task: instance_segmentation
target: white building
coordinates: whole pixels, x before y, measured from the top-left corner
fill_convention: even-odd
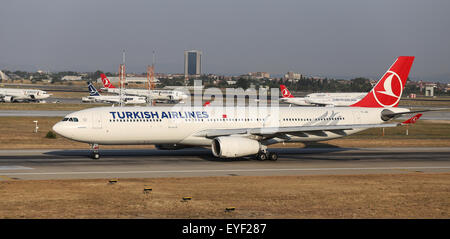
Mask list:
[[[69,75],[62,77],[61,81],[62,80],[67,81],[78,81],[82,80],[82,76],[74,76]]]
[[[242,78],[247,79],[262,79],[266,78],[266,79],[270,78],[270,73],[266,72],[249,72],[248,74],[242,75],[241,76]]]
[[[286,78],[290,80],[300,80],[302,75],[299,73],[297,73],[291,71],[287,72],[284,76]]]

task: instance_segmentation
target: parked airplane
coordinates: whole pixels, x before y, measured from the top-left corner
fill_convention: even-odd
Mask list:
[[[44,102],[44,98],[45,99],[51,96],[51,94],[49,94],[45,91],[33,89],[24,89],[4,88],[0,88],[0,101],[7,102]]]
[[[146,97],[150,96],[152,100],[163,100],[171,102],[174,102],[181,101],[188,98],[188,96],[184,92],[171,90],[156,90],[136,89],[122,89],[122,93],[128,95],[142,96]],[[120,94],[120,89],[116,88],[110,81],[105,74],[101,74],[101,78],[104,86],[107,91],[107,92],[111,93]]]
[[[103,107],[87,109],[68,114],[64,119],[53,126],[53,130],[66,138],[91,144],[92,150],[92,157],[98,159],[100,155],[98,149],[98,144],[113,145],[142,144],[154,144],[159,148],[172,149],[197,146],[210,146],[214,156],[222,158],[231,158],[255,155],[260,160],[270,159],[275,161],[279,155],[266,149],[268,145],[283,142],[302,142],[327,140],[351,135],[369,128],[396,127],[402,124],[385,122],[405,114],[427,111],[411,111],[406,108],[397,108],[400,97],[414,59],[412,56],[400,56],[374,87],[363,99],[348,107],[280,107],[274,108],[252,107],[116,107]]]
[[[120,103],[121,97],[116,95],[110,96],[104,96],[100,95],[98,91],[96,89],[92,84],[93,83],[89,82],[88,87],[90,95],[82,98],[82,102],[97,102],[116,103]],[[123,95],[122,98],[122,102],[126,104],[143,104],[147,103],[145,97]]]
[[[292,104],[304,106],[348,106],[357,102],[363,98],[367,93],[360,92],[356,93],[315,93],[309,94],[304,97],[294,97],[289,91],[285,85],[280,85],[280,88],[282,95],[281,101]]]

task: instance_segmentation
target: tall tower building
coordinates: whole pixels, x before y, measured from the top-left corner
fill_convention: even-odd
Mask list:
[[[196,76],[201,75],[202,71],[201,66],[201,60],[202,52],[197,50],[190,50],[188,51],[184,51],[184,72],[185,76]]]

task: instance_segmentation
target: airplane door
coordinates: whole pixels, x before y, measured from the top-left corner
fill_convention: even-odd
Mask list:
[[[268,116],[264,118],[263,127],[262,132],[269,134],[271,133],[275,133],[277,127],[278,128],[280,126],[279,123],[279,118],[277,113],[271,112]]]
[[[93,113],[92,116],[92,128],[95,129],[101,129],[102,127],[101,116],[102,115],[98,114]]]
[[[355,111],[354,113],[353,111],[354,119],[354,123],[357,124],[361,123],[361,113],[359,111]]]
[[[168,119],[168,128],[170,129],[174,129],[178,128],[177,125],[177,121],[180,120],[176,118],[174,119]]]
[[[266,127],[279,127],[279,121],[278,117],[275,117],[278,115],[273,114],[269,114],[268,116],[264,118],[264,121],[263,126]]]

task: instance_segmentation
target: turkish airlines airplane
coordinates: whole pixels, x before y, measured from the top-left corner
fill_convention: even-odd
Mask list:
[[[294,97],[289,91],[285,85],[280,85],[280,88],[282,95],[281,101],[286,103],[304,106],[348,106],[353,104],[357,102],[363,98],[367,93],[360,92],[354,93],[315,93],[309,94],[304,97]]]
[[[51,96],[51,94],[49,94],[45,91],[33,89],[22,89],[4,88],[0,88],[0,100],[4,102],[40,102],[47,98]]]
[[[82,102],[95,102],[116,103],[120,103],[121,99],[123,103],[128,104],[143,104],[147,103],[145,97],[130,96],[124,95],[121,97],[116,95],[110,96],[104,96],[100,95],[98,91],[96,89],[92,84],[93,83],[89,82],[88,87],[90,94],[88,97],[84,97],[82,98]]]
[[[135,89],[122,89],[122,93],[128,95],[142,96],[147,97],[150,95],[151,99],[156,100],[164,100],[168,101],[173,102],[181,101],[188,98],[188,95],[180,91],[166,90],[157,90]],[[116,88],[110,81],[105,74],[101,74],[101,78],[104,86],[106,88],[107,92],[112,93],[120,94],[120,89]]]
[[[103,107],[86,109],[68,114],[64,119],[53,126],[53,130],[64,137],[77,141],[90,144],[92,148],[92,157],[96,159],[100,157],[98,144],[111,145],[153,144],[162,149],[174,149],[186,147],[203,146],[211,147],[213,155],[220,158],[231,158],[249,156],[255,156],[260,160],[270,159],[277,160],[278,154],[268,151],[267,146],[273,144],[283,142],[301,142],[329,140],[354,134],[369,128],[396,127],[402,125],[398,123],[385,123],[390,120],[405,114],[427,111],[411,111],[406,108],[398,108],[398,103],[414,59],[414,56],[400,56],[369,93],[359,101],[347,107],[270,107],[180,107]]]

